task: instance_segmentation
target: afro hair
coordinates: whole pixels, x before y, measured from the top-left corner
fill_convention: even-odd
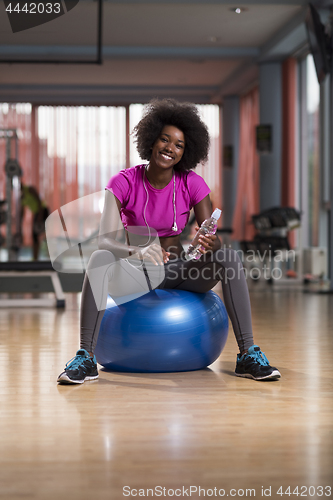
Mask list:
[[[145,160],[150,160],[152,146],[161,134],[163,128],[167,125],[171,125],[176,127],[184,132],[185,142],[185,146],[183,155],[180,161],[175,166],[175,171],[185,171],[193,169],[200,163],[207,161],[210,143],[210,139],[207,127],[201,119],[197,107],[191,103],[182,103],[172,99],[155,99],[146,105],[143,117],[133,131],[140,157]]]

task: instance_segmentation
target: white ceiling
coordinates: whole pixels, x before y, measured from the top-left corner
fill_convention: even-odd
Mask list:
[[[189,98],[198,102],[220,102],[224,95],[242,92],[254,84],[257,78],[258,62],[283,59],[306,44],[304,17],[307,2],[303,0],[277,0],[273,1],[245,0],[241,2],[217,0],[117,1],[110,0],[103,3],[103,65],[73,64],[0,64],[0,100],[33,100],[37,102],[91,102],[100,103],[144,101],[156,95]],[[12,33],[3,2],[0,3],[0,59],[65,59],[78,60],[95,58],[97,34],[97,2],[81,0],[77,6],[65,15],[46,24],[17,33]],[[235,14],[231,9],[237,6],[246,8],[241,14]]]

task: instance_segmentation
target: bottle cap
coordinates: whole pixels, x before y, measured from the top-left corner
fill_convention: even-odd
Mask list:
[[[215,209],[211,217],[215,219],[216,220],[218,220],[220,218],[222,211],[219,209]]]

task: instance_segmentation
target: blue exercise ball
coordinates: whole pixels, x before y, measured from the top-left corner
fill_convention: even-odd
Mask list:
[[[102,321],[95,353],[98,362],[108,370],[132,372],[172,372],[197,370],[206,367],[216,360],[224,348],[228,333],[228,318],[223,301],[212,291],[200,294],[186,291],[157,289],[140,297],[117,306],[114,301],[110,298]]]

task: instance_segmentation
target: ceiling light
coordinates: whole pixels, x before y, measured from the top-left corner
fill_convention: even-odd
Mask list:
[[[245,8],[237,7],[235,8],[229,9],[232,11],[236,13],[237,14],[239,14],[245,11],[246,10]]]

